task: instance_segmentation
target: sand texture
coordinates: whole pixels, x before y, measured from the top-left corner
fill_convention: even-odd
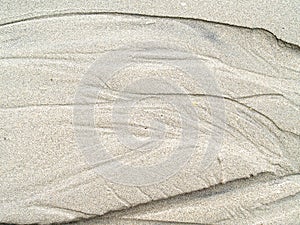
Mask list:
[[[282,6],[280,15],[276,4],[268,6],[263,4],[256,8],[249,3],[238,4],[228,3],[223,9],[227,14],[220,14],[222,5],[213,6],[200,3],[175,1],[169,6],[147,5],[146,1],[123,4],[118,2],[86,4],[82,1],[64,3],[57,1],[51,3],[2,1],[3,7],[0,19],[0,66],[1,70],[0,89],[0,223],[25,224],[42,224],[76,222],[75,224],[233,224],[300,224],[300,61],[299,18],[296,1],[285,2]],[[267,20],[260,19],[267,15],[271,18]],[[289,16],[283,14],[291,8]],[[189,8],[180,11],[179,6]],[[230,14],[237,11],[235,18]],[[245,9],[250,16],[244,14]]]

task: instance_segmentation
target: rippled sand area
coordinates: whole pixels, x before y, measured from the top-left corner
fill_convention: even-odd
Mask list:
[[[65,224],[71,222],[75,224],[135,224],[139,225],[168,224],[300,224],[300,218],[300,45],[299,32],[300,28],[299,5],[292,1],[255,4],[242,1],[232,2],[226,1],[198,2],[190,1],[152,1],[66,2],[2,1],[0,20],[0,201],[0,223],[15,224]]]

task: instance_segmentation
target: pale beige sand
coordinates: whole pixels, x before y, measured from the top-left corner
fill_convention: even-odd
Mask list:
[[[0,26],[0,66],[2,71],[0,85],[0,172],[0,222],[11,223],[41,223],[66,222],[96,217],[122,209],[121,214],[108,214],[108,218],[97,218],[88,223],[133,224],[158,224],[168,221],[172,223],[269,224],[296,224],[300,222],[299,218],[300,120],[299,106],[300,102],[300,47],[280,41],[268,32],[194,20],[133,15],[99,14],[66,14],[31,19]],[[111,173],[117,160],[126,165],[145,167],[168,159],[174,149],[183,144],[187,159],[180,155],[176,165],[148,174],[155,183],[135,185],[135,181],[147,182],[148,177],[139,177],[121,170],[127,177],[122,181],[118,173]],[[129,133],[143,140],[161,133],[165,134],[150,146],[155,151],[137,152],[128,150],[121,141],[131,146],[130,139],[122,140],[126,133],[117,138],[118,125],[121,131],[124,124],[129,127]],[[101,144],[114,158],[101,158],[99,152],[86,151],[82,146],[97,146],[97,140],[91,139],[90,132],[94,127],[84,119],[84,110],[95,102],[93,124]],[[42,14],[38,4],[33,11],[16,8],[15,13],[2,14],[4,22],[22,18],[28,13],[39,15],[52,15],[53,11],[46,7]],[[167,100],[193,107],[193,111],[184,112],[185,107],[175,109]],[[134,86],[134,80],[150,78],[161,79],[159,83],[144,82]],[[181,88],[185,92],[169,91],[164,80]],[[194,138],[184,139],[182,130],[185,123],[188,130]],[[210,144],[221,148],[206,159]],[[106,75],[115,75],[107,80],[91,80],[91,74],[101,79]],[[132,107],[129,122],[121,115]],[[155,179],[159,172],[169,174],[159,182]],[[289,36],[290,42],[297,43],[291,27]],[[91,94],[95,90],[102,90],[97,99]],[[82,92],[78,91],[85,81],[88,89]],[[114,71],[122,62],[127,67]],[[151,98],[139,101],[142,96],[151,96]],[[205,167],[203,158],[210,162]],[[77,133],[83,133],[84,141]],[[117,119],[119,123],[114,124],[112,119]],[[197,65],[204,65],[202,71]],[[135,208],[139,203],[145,206]],[[118,99],[123,101],[115,106]],[[223,191],[213,192],[215,188]],[[187,196],[175,197],[183,194]]]
[[[240,0],[213,0],[209,1],[199,0],[169,0],[165,1],[157,0],[131,0],[123,1],[119,0],[99,1],[85,1],[81,0],[73,1],[64,1],[54,0],[50,2],[44,1],[32,1],[6,0],[1,0],[2,6],[0,10],[0,23],[2,24],[14,21],[38,17],[50,16],[55,14],[84,13],[116,12],[120,13],[148,15],[167,17],[174,17],[193,18],[251,28],[261,28],[270,31],[279,38],[291,43],[300,45],[300,39],[299,35],[300,25],[300,15],[299,17],[300,5],[298,0],[276,0],[270,1],[258,0],[254,1]]]
[[[275,180],[271,175],[264,174],[254,178],[250,178],[246,180],[239,180],[222,185],[219,185],[212,188],[184,195],[139,206],[129,210],[110,214],[102,218],[83,221],[84,224],[124,224],[128,223],[145,224],[215,224],[298,224],[300,219],[300,201],[299,194],[300,188],[299,175],[286,177]]]

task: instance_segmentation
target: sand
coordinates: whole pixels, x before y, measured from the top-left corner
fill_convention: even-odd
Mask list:
[[[0,65],[2,73],[0,83],[0,181],[0,222],[18,224],[46,224],[76,221],[81,224],[296,224],[300,222],[299,196],[300,186],[300,119],[300,76],[299,22],[296,3],[291,1],[269,6],[245,2],[212,4],[188,1],[176,1],[166,5],[133,1],[127,4],[114,1],[107,3],[60,2],[44,3],[2,1],[4,5],[0,18]]]

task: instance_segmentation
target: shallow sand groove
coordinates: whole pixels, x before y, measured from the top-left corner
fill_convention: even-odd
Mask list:
[[[35,19],[57,15],[78,14],[76,15],[89,14],[118,13],[125,14],[147,15],[148,16],[199,19],[234,26],[246,27],[254,29],[258,28],[266,30],[272,33],[280,39],[293,44],[300,45],[299,29],[300,19],[299,14],[300,6],[298,2],[293,0],[284,1],[282,0],[270,1],[258,0],[254,1],[240,0],[235,1],[229,0],[212,0],[208,2],[203,1],[187,0],[184,1],[180,0],[165,1],[155,0],[138,0],[122,1],[118,0],[102,1],[91,1],[87,2],[83,0],[67,1],[54,0],[50,2],[42,1],[26,1],[20,4],[18,0],[1,0],[3,6],[0,10],[0,26],[30,19]]]
[[[194,20],[109,14],[89,15],[71,15],[59,17],[49,17],[25,21],[0,27],[0,65],[2,73],[0,84],[0,137],[1,159],[0,221],[6,223],[45,223],[64,222],[96,217],[98,223],[126,224],[150,224],[154,221],[189,224],[210,223],[214,224],[299,223],[299,206],[300,132],[299,110],[300,62],[299,48],[280,41],[265,31],[240,28]],[[120,169],[110,173],[114,166],[125,165],[129,168],[161,165],[150,173],[138,173]],[[176,149],[180,150],[175,164],[164,164]],[[151,178],[140,184],[135,183],[136,174],[146,174]],[[111,157],[107,157],[92,147],[100,144]],[[85,119],[85,113],[92,109],[94,118]],[[162,179],[156,181],[154,171],[163,174]],[[117,60],[114,53],[127,56]],[[122,173],[127,176],[125,180],[118,182]],[[216,151],[211,152],[209,146],[218,146]],[[106,214],[121,209],[121,214]],[[183,152],[191,155],[185,159]],[[100,215],[110,216],[101,220]],[[215,193],[214,188],[224,190]],[[143,141],[132,141],[133,137]],[[121,61],[123,66],[116,70]],[[97,137],[91,140],[91,134]]]

